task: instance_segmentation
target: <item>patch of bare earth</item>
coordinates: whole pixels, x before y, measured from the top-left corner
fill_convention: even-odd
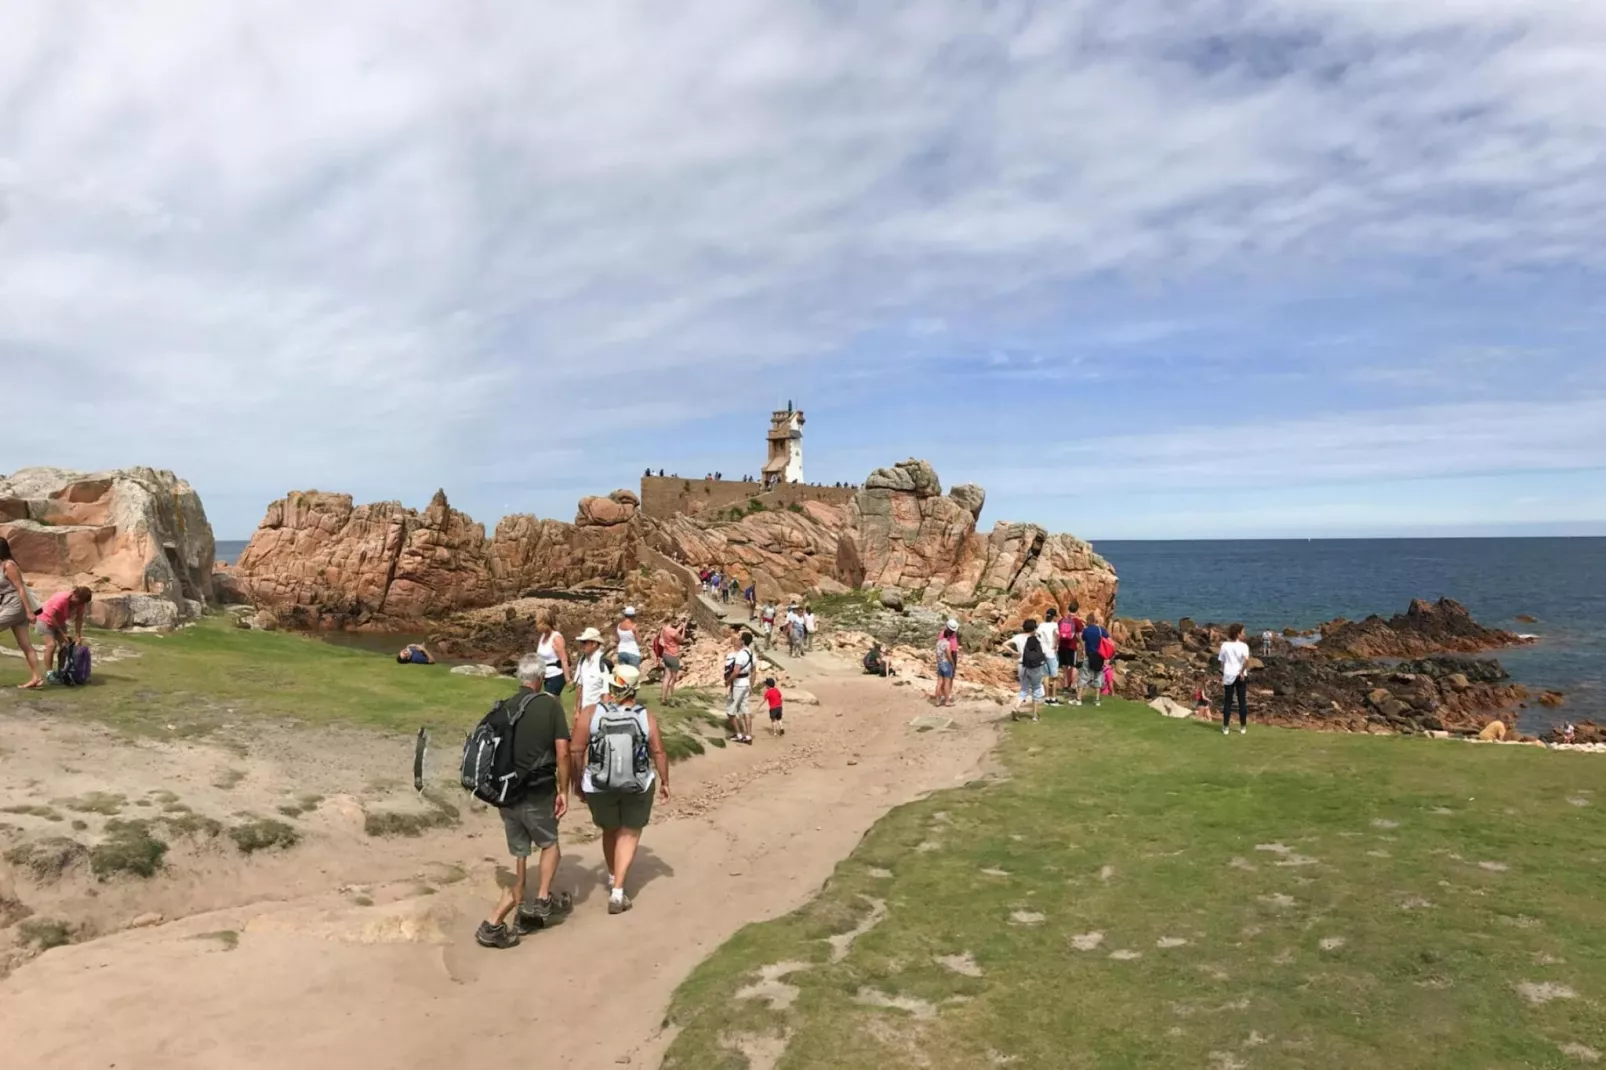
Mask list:
[[[1567,985],[1551,982],[1521,982],[1514,985],[1519,995],[1532,1004],[1541,1005],[1552,1001],[1576,998],[1576,992]]]
[[[72,721],[0,711],[7,770],[0,805],[27,804],[30,780],[49,785],[49,797],[76,798],[97,791],[129,800],[120,817],[147,817],[170,848],[154,877],[95,880],[81,853],[53,880],[17,877],[14,896],[37,917],[59,918],[86,942],[52,948],[0,979],[0,1020],[30,1022],[31,1029],[8,1038],[7,1066],[103,1070],[107,1065],[213,1070],[222,1052],[271,1051],[276,1065],[373,1065],[397,1070],[506,1060],[507,1037],[485,1027],[486,1005],[550,983],[554,962],[586,962],[587,969],[564,971],[564,999],[526,1002],[518,1026],[564,1056],[568,1070],[656,1066],[671,1036],[660,1029],[672,990],[695,965],[743,926],[791,912],[809,899],[876,820],[897,805],[979,776],[998,733],[987,707],[960,705],[945,731],[918,733],[907,727],[924,706],[920,696],[844,672],[808,682],[822,705],[799,707],[784,739],[715,750],[674,768],[674,799],[656,809],[629,881],[636,908],[624,916],[606,915],[599,844],[581,807],[565,820],[558,886],[576,897],[573,914],[507,952],[479,949],[472,934],[508,878],[510,862],[500,821],[450,785],[451,746],[432,753],[431,781],[461,813],[458,826],[398,827],[399,836],[368,836],[364,818],[374,810],[431,810],[411,792],[411,738],[379,733],[263,725],[199,741],[130,741]],[[241,810],[282,821],[301,834],[298,845],[244,853],[226,834]],[[85,828],[8,815],[7,848],[57,833],[93,846],[109,817],[85,811]],[[773,1066],[785,1052],[784,1038],[732,1038],[752,1066]],[[192,831],[171,835],[154,818],[164,812]],[[84,1006],[97,1007],[95,1030],[81,1028]],[[149,927],[126,927],[151,913],[166,919]],[[206,818],[222,822],[221,836],[209,835]],[[839,760],[851,745],[857,765]]]

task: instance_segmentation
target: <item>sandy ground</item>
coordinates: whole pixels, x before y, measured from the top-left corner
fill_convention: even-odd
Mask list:
[[[579,1069],[657,1065],[668,1040],[661,1027],[672,990],[700,960],[744,925],[787,913],[808,899],[876,819],[895,805],[978,776],[991,749],[1001,709],[991,703],[963,703],[948,730],[916,732],[910,719],[934,712],[917,689],[857,675],[854,666],[818,654],[798,663],[793,676],[820,704],[788,703],[788,736],[714,751],[673,770],[674,800],[655,814],[631,879],[637,907],[625,916],[606,915],[600,851],[581,812],[567,820],[559,883],[578,898],[574,915],[507,952],[480,949],[471,934],[508,875],[505,845],[494,813],[467,810],[462,827],[410,839],[374,839],[362,833],[364,810],[420,805],[401,782],[410,772],[411,740],[360,734],[271,728],[251,741],[129,744],[91,728],[0,714],[5,749],[0,807],[102,790],[136,800],[168,790],[200,814],[262,813],[308,792],[326,796],[318,809],[296,820],[305,840],[292,850],[244,857],[225,844],[176,846],[163,876],[97,883],[80,867],[58,881],[36,881],[13,866],[0,889],[44,916],[72,919],[89,939],[26,960],[0,983],[0,1048],[13,1066],[145,1070],[342,1066],[431,1067],[534,1058]],[[7,839],[68,832],[67,823],[2,813]],[[431,776],[444,783],[455,754],[435,753]],[[104,817],[57,808],[63,817],[93,825]],[[130,928],[135,916],[161,912],[161,924]],[[120,816],[149,816],[160,807],[129,804]]]

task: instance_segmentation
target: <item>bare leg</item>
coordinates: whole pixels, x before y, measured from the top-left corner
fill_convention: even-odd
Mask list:
[[[614,883],[617,883],[616,853],[619,829],[603,830],[602,836],[605,864],[610,877],[615,879]]]
[[[26,625],[13,625],[12,631],[17,644],[25,659],[30,672],[30,679],[24,684],[19,686],[25,689],[38,688],[42,683],[42,677],[39,668],[38,656],[33,648]]]
[[[616,840],[614,855],[617,868],[613,871],[616,879],[615,887],[621,889],[625,887],[627,875],[638,847],[642,830],[622,828],[615,832]]]
[[[502,925],[507,917],[523,900],[526,886],[527,866],[528,858],[520,857],[515,859],[515,881],[512,887],[504,890],[494,911],[487,920],[493,926]]]
[[[550,898],[552,885],[559,867],[561,856],[561,850],[559,845],[555,844],[551,847],[543,849],[540,853],[537,898],[544,900]]]
[[[45,641],[42,659],[46,671],[50,671],[55,665],[55,657],[58,644],[54,630],[48,634]]]

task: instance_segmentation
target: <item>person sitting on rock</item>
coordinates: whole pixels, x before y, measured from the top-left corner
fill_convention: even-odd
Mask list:
[[[73,626],[72,642],[82,642],[82,632],[85,615],[93,594],[88,587],[80,586],[53,595],[40,607],[35,620],[36,630],[44,640],[42,662],[47,668],[54,666],[57,649],[68,641],[67,634],[69,619]]]
[[[402,664],[412,664],[427,665],[434,664],[434,659],[422,644],[412,643],[403,648],[397,655],[397,663]]]
[[[880,642],[873,642],[869,650],[862,659],[863,669],[866,674],[887,677],[891,675],[890,667],[883,656]]]

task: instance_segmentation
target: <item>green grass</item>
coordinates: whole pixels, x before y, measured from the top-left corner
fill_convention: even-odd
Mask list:
[[[228,834],[241,852],[248,855],[263,850],[293,847],[299,840],[299,833],[286,823],[273,819],[251,816],[245,822],[229,829]]]
[[[201,940],[209,939],[217,941],[223,951],[231,951],[237,948],[239,940],[239,933],[235,930],[219,930],[195,935],[190,939]]]
[[[72,943],[73,933],[71,926],[64,921],[53,919],[29,919],[21,922],[18,926],[18,933],[22,943],[35,945],[41,952]]]
[[[1597,758],[1524,748],[1260,729],[1241,739],[1195,723],[1167,721],[1128,703],[1097,710],[1051,711],[1041,725],[1012,725],[1002,752],[1008,776],[936,795],[894,811],[869,833],[813,902],[790,916],[744,929],[685,980],[668,1015],[679,1028],[665,1070],[746,1068],[737,1037],[789,1037],[779,1069],[1211,1067],[1576,1067],[1564,1044],[1606,1052],[1605,768]],[[756,981],[763,965],[807,963],[784,978],[797,1000],[784,1010],[736,994]],[[833,964],[827,939],[871,918],[874,900],[887,912]],[[1533,1003],[1518,985],[1562,985],[1573,997]],[[965,976],[935,960],[969,954],[982,976]],[[880,998],[917,1001],[909,1011],[866,1005]]]
[[[149,821],[111,819],[106,822],[105,829],[106,838],[88,851],[92,873],[103,880],[124,873],[148,879],[162,868],[168,844],[151,836]]]
[[[20,698],[0,675],[0,710],[9,702],[28,702],[68,717],[92,717],[129,733],[170,738],[201,735],[227,724],[238,726],[254,717],[289,718],[311,725],[343,724],[409,732],[424,724],[440,734],[437,744],[445,746],[484,715],[494,700],[512,695],[516,685],[510,680],[451,675],[447,666],[398,666],[392,657],[343,647],[293,633],[242,630],[221,618],[208,618],[196,626],[165,635],[90,631],[90,642],[135,648],[142,656],[97,666],[91,687],[54,689]],[[640,698],[659,718],[664,736],[697,736],[694,723],[703,713],[696,700],[659,710],[656,687],[644,687]],[[226,770],[215,786],[228,790],[246,776],[240,770]],[[572,724],[576,691],[571,686],[562,696]],[[700,752],[700,748],[677,743],[676,758]],[[0,659],[1,670],[14,659]]]

